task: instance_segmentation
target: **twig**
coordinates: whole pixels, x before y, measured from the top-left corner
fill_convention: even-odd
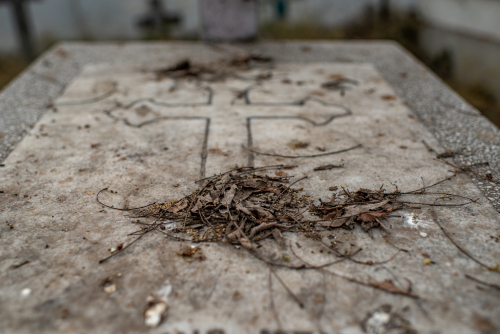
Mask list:
[[[134,240],[127,245],[121,249],[114,252],[112,254],[105,258],[100,260],[99,263],[100,264],[101,264],[109,259],[114,256],[122,252],[130,246],[140,239],[146,234],[155,228],[150,228]]]
[[[488,177],[472,171],[466,168],[461,167],[450,163],[446,161],[439,159],[433,159],[442,162],[452,167],[456,168],[465,172],[470,173],[474,175],[499,184],[500,184],[500,181]]]
[[[113,94],[117,91],[117,84],[115,81],[111,90],[99,96],[94,97],[86,99],[71,101],[65,101],[59,102],[54,104],[54,106],[76,105],[87,104],[97,102],[105,99]]]
[[[471,201],[466,203],[452,204],[440,204],[430,203],[416,202],[398,201],[397,202],[405,204],[409,204],[424,205],[434,206],[449,207],[454,207],[467,205],[473,203],[475,203],[475,201],[471,200]]]
[[[281,164],[277,165],[273,165],[258,167],[245,166],[241,167],[234,168],[228,171],[221,174],[215,175],[208,177],[202,178],[195,181],[193,182],[198,183],[202,181],[211,179],[219,177],[227,174],[233,171],[242,171],[239,173],[245,173],[257,171],[262,170],[287,168],[285,169],[297,167],[298,166],[291,166],[289,167],[285,165]]]
[[[300,308],[304,308],[304,306],[302,302],[300,300],[289,288],[271,267],[270,268],[271,271],[288,293],[295,301],[300,307]]]
[[[390,257],[386,260],[385,260],[378,262],[369,260],[365,261],[361,261],[351,258],[362,250],[361,248],[354,252],[354,253],[347,255],[343,255],[334,249],[329,246],[321,240],[320,239],[320,243],[321,243],[329,249],[333,250],[337,255],[337,256],[345,258],[355,263],[363,265],[382,265],[387,263],[394,259],[398,254],[400,250],[400,249]]]
[[[105,189],[101,189],[96,195],[96,200],[99,204],[111,209],[122,211],[131,211],[140,209],[148,207],[153,205],[157,203],[156,202],[140,207],[128,209],[126,208],[116,208],[105,204],[100,201],[99,198],[98,198],[101,192],[106,190],[109,188],[103,188]]]
[[[348,281],[354,283],[365,286],[384,291],[389,293],[401,295],[409,297],[415,299],[419,299],[419,297],[408,292],[403,291],[399,289],[397,290],[389,290],[382,287],[384,286],[373,284],[375,283],[366,283],[353,278],[349,277],[329,271],[325,269],[321,268],[322,269],[317,269],[331,275]],[[292,247],[291,246],[291,250],[294,255],[295,256],[302,262],[307,265],[312,266],[312,265],[307,262],[300,257],[296,254]]]
[[[427,192],[425,193],[411,193],[400,194],[403,195],[444,195],[453,197],[457,197],[469,200],[470,201],[475,203],[478,199],[475,200],[465,196],[455,194],[438,192]]]
[[[492,284],[482,281],[467,274],[466,273],[465,277],[480,284],[493,288],[497,290],[500,290],[500,285]]]
[[[293,159],[298,158],[311,158],[330,155],[346,152],[352,150],[353,150],[362,146],[363,145],[359,144],[358,145],[345,149],[337,151],[328,152],[319,154],[311,155],[310,155],[288,156],[284,155],[275,154],[260,152],[250,148],[243,146],[246,149],[253,153],[261,155],[270,156]]]
[[[303,177],[295,181],[291,184],[279,194],[279,195],[274,201],[272,204],[272,206],[281,198],[282,194],[286,193],[293,185],[304,179],[308,178],[307,174],[306,176]]]
[[[269,278],[269,282],[268,287],[269,285],[270,301],[270,305],[272,310],[278,327],[279,333],[281,333],[283,332],[282,327],[281,321],[280,321],[279,317],[275,304],[273,295],[272,282],[272,270],[270,266]]]
[[[402,195],[407,194],[411,194],[417,192],[433,187],[439,184],[451,179],[453,177],[457,175],[455,174],[454,174],[450,176],[433,184],[426,187],[425,187],[408,192],[404,192],[400,194]]]
[[[454,241],[448,233],[442,226],[439,222],[437,215],[435,211],[436,210],[431,210],[431,215],[434,221],[445,235],[455,247],[472,260],[481,266],[491,271],[493,271],[500,274],[498,270],[498,266],[489,266],[481,262],[474,257],[468,252],[464,249],[455,241]]]

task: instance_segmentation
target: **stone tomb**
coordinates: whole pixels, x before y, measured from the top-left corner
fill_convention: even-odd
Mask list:
[[[304,304],[301,309],[274,276],[270,284],[270,267],[238,247],[227,244],[200,244],[206,260],[187,262],[176,253],[188,243],[173,241],[153,232],[101,265],[99,260],[109,255],[109,249],[134,240],[126,235],[137,229],[125,213],[101,207],[95,200],[96,193],[107,186],[112,192],[103,192],[101,200],[117,207],[138,207],[156,201],[169,201],[185,196],[197,188],[195,181],[239,166],[298,165],[284,172],[296,179],[309,176],[296,185],[307,195],[326,200],[331,196],[330,186],[344,186],[351,190],[366,188],[411,191],[453,176],[453,168],[438,161],[423,142],[440,154],[445,151],[371,64],[321,63],[278,63],[273,66],[244,71],[219,82],[158,78],[153,70],[126,65],[96,64],[85,68],[5,161],[0,173],[2,184],[1,218],[14,228],[1,230],[0,319],[6,332],[107,332],[147,332],[143,313],[149,296],[168,304],[166,319],[151,333],[269,333],[281,328],[287,332],[376,333],[486,332],[500,327],[498,312],[498,292],[467,279],[466,274],[491,283],[499,280],[496,272],[486,270],[460,252],[433,222],[437,218],[455,240],[484,263],[494,266],[500,257],[500,250],[490,237],[499,231],[497,213],[466,175],[458,175],[432,189],[436,192],[453,193],[480,200],[462,207],[434,207],[422,204],[420,209],[403,209],[387,220],[388,230],[333,230],[330,236],[349,249],[363,249],[355,258],[364,263],[389,261],[378,265],[364,265],[346,261],[327,268],[333,272],[367,282],[390,281],[420,297],[416,300],[361,286],[317,270],[299,271],[275,268],[277,274]],[[326,248],[306,237],[284,233],[297,254],[317,266],[337,259]],[[288,247],[281,248],[272,240],[266,240],[260,250],[280,261],[300,264]],[[408,196],[408,202],[433,203],[440,195],[430,196]],[[321,84],[342,78],[347,79],[332,89],[324,89]],[[325,164],[344,165],[330,170],[312,171]]]

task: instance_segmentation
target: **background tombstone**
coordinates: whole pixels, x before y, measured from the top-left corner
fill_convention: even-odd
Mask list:
[[[201,35],[204,41],[224,42],[247,41],[256,38],[258,31],[257,8],[257,1],[251,0],[201,0],[201,20],[202,22]]]

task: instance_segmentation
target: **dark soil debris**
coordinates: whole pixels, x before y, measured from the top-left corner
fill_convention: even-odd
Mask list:
[[[201,248],[196,246],[186,246],[179,251],[178,250],[177,255],[182,257],[186,259],[189,262],[191,262],[191,259],[196,260],[204,260],[206,259],[203,253]]]
[[[337,165],[332,164],[329,164],[325,165],[319,166],[313,169],[315,171],[330,170],[336,168],[343,168],[344,166],[343,164]]]
[[[223,81],[230,77],[238,77],[236,71],[245,71],[262,67],[262,65],[268,65],[272,64],[272,58],[260,55],[252,54],[247,54],[228,60],[224,60],[216,63],[208,64],[196,64],[188,59],[183,60],[172,66],[155,71],[157,80],[162,80],[166,78],[177,79],[195,79],[199,81],[214,82]],[[264,72],[256,75],[255,79],[259,81],[271,79],[272,75],[268,72]]]

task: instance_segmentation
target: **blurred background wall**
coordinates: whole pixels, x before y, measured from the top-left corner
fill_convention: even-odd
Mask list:
[[[500,0],[261,0],[257,2],[258,13],[259,39],[392,39],[400,42],[495,123],[500,127]],[[34,56],[61,40],[109,41],[186,39],[197,40],[201,34],[201,19],[199,1],[232,1],[225,0],[0,0],[0,88],[27,65],[29,57],[17,30],[18,22],[12,6],[12,1],[21,1],[24,5],[27,27],[32,36],[30,42]]]

